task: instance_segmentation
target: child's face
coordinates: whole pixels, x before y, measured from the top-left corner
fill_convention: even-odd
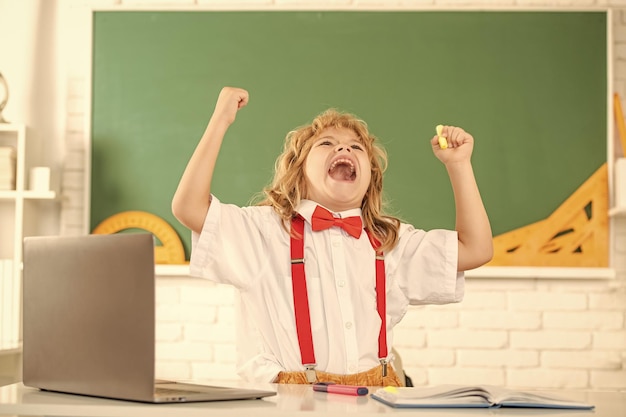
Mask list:
[[[334,211],[340,211],[360,207],[371,180],[371,167],[368,154],[355,132],[349,129],[339,128],[327,128],[322,131],[310,150],[305,163],[305,173],[308,193],[305,198],[312,200]]]

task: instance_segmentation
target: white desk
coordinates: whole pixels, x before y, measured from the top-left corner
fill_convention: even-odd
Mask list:
[[[46,392],[26,387],[19,383],[0,388],[0,416],[51,416],[112,417],[183,417],[240,416],[249,417],[282,416],[305,416],[344,417],[348,414],[353,414],[363,417],[392,413],[442,417],[461,416],[511,416],[598,417],[619,417],[626,416],[626,392],[582,392],[578,391],[560,392],[552,391],[546,392],[570,399],[593,404],[597,407],[593,411],[571,410],[519,409],[511,408],[489,409],[445,409],[397,410],[384,405],[366,396],[359,397],[313,392],[311,386],[295,385],[279,385],[255,386],[256,388],[277,390],[279,395],[259,400],[254,400],[177,404],[166,404],[154,405]]]

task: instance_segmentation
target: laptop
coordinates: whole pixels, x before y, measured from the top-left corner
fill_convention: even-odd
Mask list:
[[[23,385],[43,390],[135,401],[159,403],[256,399],[276,395],[274,391],[230,387],[198,385],[155,380],[155,291],[154,236],[148,233],[122,233],[106,235],[28,237],[24,239],[23,278]]]

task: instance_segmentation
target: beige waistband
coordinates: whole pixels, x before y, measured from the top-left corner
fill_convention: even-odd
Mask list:
[[[383,386],[404,386],[405,384],[401,382],[399,377],[391,366],[387,366],[387,375],[382,377],[382,365],[366,371],[355,374],[343,375],[329,373],[321,371],[315,371],[318,382],[331,382],[344,385]],[[304,371],[296,371],[294,372],[280,372],[275,382],[282,384],[309,384]]]

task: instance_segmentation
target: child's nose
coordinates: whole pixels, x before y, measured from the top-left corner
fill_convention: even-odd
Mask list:
[[[350,147],[341,145],[340,145],[336,148],[336,152],[340,152],[344,150],[351,152],[351,151]]]

